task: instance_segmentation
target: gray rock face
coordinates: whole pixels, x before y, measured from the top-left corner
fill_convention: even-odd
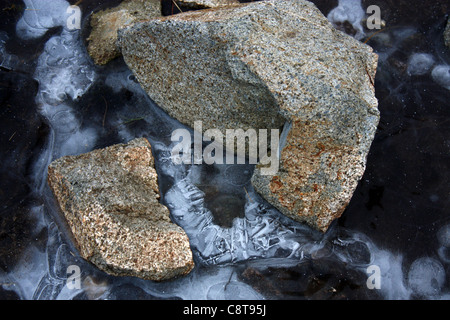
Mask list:
[[[194,121],[202,120],[204,130],[211,129],[280,129],[286,124],[286,133],[280,152],[280,170],[274,175],[262,175],[261,166],[257,166],[252,183],[261,196],[289,217],[307,223],[318,230],[325,231],[333,220],[341,215],[349,201],[365,169],[366,158],[379,120],[379,113],[374,92],[374,81],[377,64],[377,56],[370,47],[335,29],[311,2],[300,0],[272,0],[184,13],[137,24],[119,31],[119,44],[126,62],[150,97],[173,117],[193,128]]]
[[[48,169],[48,182],[65,217],[72,232],[81,256],[95,265],[100,269],[111,274],[121,276],[134,276],[157,281],[169,279],[189,273],[194,265],[188,237],[180,227],[171,222],[168,209],[159,202],[159,192],[156,173],[150,144],[144,138],[134,140],[125,145],[121,144],[77,156],[69,156],[58,159],[51,163]]]

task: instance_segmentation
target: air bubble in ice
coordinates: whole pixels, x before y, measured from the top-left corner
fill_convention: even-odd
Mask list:
[[[435,61],[434,57],[430,54],[424,53],[416,53],[412,54],[408,61],[408,66],[407,71],[409,75],[424,75],[428,73],[431,69],[435,62]]]
[[[441,245],[446,247],[450,247],[450,224],[449,224],[442,227],[441,228],[438,232],[437,235],[438,240]]]
[[[79,122],[77,118],[75,117],[74,113],[69,110],[65,109],[67,110],[61,110],[56,112],[51,118],[51,123],[55,125],[53,126],[58,128],[58,132],[63,133],[73,133],[77,131],[79,127]]]
[[[444,284],[445,280],[445,271],[441,263],[437,260],[433,258],[428,257],[424,257],[418,259],[413,262],[410,268],[408,275],[408,282],[410,287],[416,295],[424,298],[436,296],[440,293],[441,289]]]
[[[40,102],[44,102],[55,106],[64,102],[69,96],[74,100],[82,96],[90,87],[95,79],[95,72],[91,63],[87,55],[82,49],[82,42],[79,34],[74,32],[70,32],[63,30],[60,36],[54,36],[46,43],[43,54],[39,57],[38,64],[34,75],[40,84]]]
[[[443,87],[449,90],[450,90],[450,66],[442,64],[435,67],[434,68],[432,72],[432,77],[434,81]]]

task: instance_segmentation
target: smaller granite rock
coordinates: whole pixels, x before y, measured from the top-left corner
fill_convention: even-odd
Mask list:
[[[91,17],[91,23],[92,31],[87,40],[89,41],[88,52],[96,64],[103,65],[116,58],[121,55],[120,50],[116,44],[117,40],[117,31],[122,28],[132,25],[138,22],[144,21],[161,16],[161,4],[159,0],[124,0],[119,6],[94,13]]]
[[[156,281],[164,280],[187,274],[191,271],[194,265],[188,238],[183,229],[170,221],[168,208],[159,203],[158,181],[150,144],[145,138],[134,140],[127,144],[120,144],[76,156],[66,156],[51,163],[48,169],[48,182],[73,234],[77,247],[82,257],[109,274],[120,276],[133,276]]]

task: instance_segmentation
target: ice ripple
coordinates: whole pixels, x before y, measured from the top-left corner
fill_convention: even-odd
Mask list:
[[[306,227],[295,223],[291,225],[280,223],[280,214],[275,210],[268,207],[261,203],[251,201],[248,199],[245,205],[245,218],[234,218],[232,228],[225,228],[214,224],[212,213],[205,207],[204,194],[200,189],[189,181],[189,176],[177,182],[165,195],[165,201],[170,210],[174,221],[184,229],[190,239],[191,243],[202,262],[208,265],[213,264],[225,264],[260,257],[294,257],[300,260],[305,252],[310,253],[314,239],[314,232]],[[256,199],[257,195],[253,193],[252,198]]]

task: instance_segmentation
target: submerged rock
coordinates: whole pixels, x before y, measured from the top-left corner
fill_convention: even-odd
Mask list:
[[[189,273],[194,265],[188,237],[180,227],[170,221],[168,208],[159,203],[158,181],[150,144],[146,139],[140,138],[125,144],[116,145],[77,156],[66,156],[51,163],[48,169],[48,182],[65,217],[72,232],[81,256],[105,272],[120,276],[134,276],[152,280],[164,280]]]
[[[254,187],[266,200],[286,215],[322,231],[326,231],[331,222],[342,214],[364,172],[366,159],[379,119],[378,104],[374,94],[374,81],[377,64],[377,56],[370,47],[335,29],[313,3],[301,0],[276,0],[250,3],[213,9],[188,12],[141,23],[119,31],[119,43],[126,62],[150,97],[173,117],[194,128],[194,121],[202,121],[203,129],[257,129],[286,128],[280,154],[280,170],[275,175],[266,175],[258,165],[252,180]]]
[[[92,30],[90,35],[87,40],[89,41],[88,52],[96,64],[101,65],[107,64],[111,60],[120,56],[120,49],[116,46],[117,38],[117,31],[122,28],[132,25],[137,22],[144,21],[152,18],[161,16],[161,2],[158,0],[124,0],[119,6],[92,14],[91,19],[91,24]]]

